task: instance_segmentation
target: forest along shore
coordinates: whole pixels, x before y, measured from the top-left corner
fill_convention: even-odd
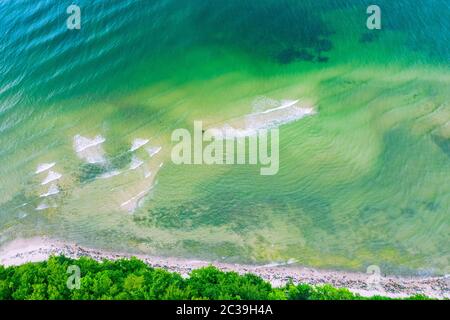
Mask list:
[[[102,250],[83,247],[76,244],[43,237],[13,240],[0,248],[0,264],[5,266],[18,265],[30,262],[37,262],[46,260],[50,255],[62,255],[72,258],[87,256],[99,261],[106,259],[113,260],[135,256],[151,266],[157,268],[161,268],[187,276],[192,270],[211,265],[215,266],[223,271],[234,271],[241,274],[250,273],[257,275],[269,282],[275,287],[285,285],[291,278],[294,283],[305,283],[313,285],[330,284],[339,288],[346,288],[355,293],[365,296],[381,295],[391,297],[405,297],[417,294],[422,294],[435,298],[450,298],[450,278],[446,277],[417,277],[383,276],[379,278],[378,285],[374,285],[369,279],[369,275],[364,273],[326,270],[294,266],[248,265],[224,263],[213,261],[205,261],[171,257],[161,257],[145,255],[103,251]]]

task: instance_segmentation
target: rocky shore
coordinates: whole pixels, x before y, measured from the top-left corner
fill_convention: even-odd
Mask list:
[[[223,263],[214,261],[201,261],[170,257],[162,257],[111,252],[82,247],[76,244],[40,237],[39,238],[23,239],[14,240],[0,248],[0,264],[5,266],[18,265],[28,262],[34,262],[46,260],[50,255],[63,255],[73,258],[78,258],[82,256],[87,256],[96,260],[128,258],[135,256],[152,267],[161,268],[187,276],[192,270],[209,265],[213,265],[224,271],[234,271],[241,274],[248,273],[253,273],[270,282],[274,286],[281,286],[291,279],[295,283],[306,283],[314,285],[329,284],[341,288],[345,288],[365,296],[380,295],[392,297],[404,297],[418,294],[422,294],[435,298],[450,298],[450,277],[419,277],[381,276],[377,278],[364,273],[324,270],[294,266],[276,266],[270,265],[264,266]]]

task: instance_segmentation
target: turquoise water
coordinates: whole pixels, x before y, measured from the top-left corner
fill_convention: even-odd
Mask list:
[[[66,9],[73,1],[1,1],[0,5],[0,200],[0,243],[22,236],[47,235],[101,248],[239,262],[267,263],[294,260],[299,264],[319,267],[361,270],[374,263],[387,273],[448,273],[450,224],[450,88],[450,10],[448,1],[376,1],[382,10],[382,30],[366,29],[366,8],[372,1],[166,1],[76,1],[81,9],[81,30],[66,29]],[[278,101],[299,99],[314,104],[317,114],[280,126],[280,170],[276,176],[261,176],[255,166],[177,166],[170,162],[170,133],[176,128],[192,128],[193,120],[203,120],[208,124],[223,124],[252,112],[252,105],[262,97]],[[49,171],[35,174],[38,165],[55,162],[51,170],[62,175],[55,184],[59,194],[44,197],[52,183],[41,185]],[[105,140],[84,156],[74,148],[74,137],[100,137]],[[134,152],[129,151],[135,139],[149,139],[148,144]],[[163,148],[151,158],[145,147]],[[104,159],[101,165],[88,163],[89,156]],[[139,208],[128,210],[133,198],[139,198]],[[130,170],[137,158],[144,162],[137,170]]]

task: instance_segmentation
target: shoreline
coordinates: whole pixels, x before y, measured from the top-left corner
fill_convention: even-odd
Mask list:
[[[241,274],[250,273],[254,274],[269,282],[275,287],[285,285],[291,278],[294,283],[306,283],[312,285],[330,284],[338,288],[346,288],[355,293],[366,296],[380,295],[395,298],[400,298],[418,294],[422,294],[432,298],[450,298],[450,278],[446,277],[430,277],[380,276],[379,285],[371,287],[368,274],[360,272],[355,272],[324,270],[298,266],[284,266],[254,265],[223,263],[215,261],[198,260],[172,257],[162,257],[147,255],[105,251],[98,249],[83,247],[74,243],[70,243],[45,237],[35,237],[26,239],[16,239],[0,247],[0,265],[8,266],[19,265],[29,262],[37,262],[46,260],[50,255],[64,255],[70,258],[78,258],[82,256],[87,256],[99,261],[103,259],[116,260],[122,258],[136,257],[152,267],[164,269],[171,272],[176,272],[186,277],[192,270],[207,266],[212,265],[224,271],[234,271]]]

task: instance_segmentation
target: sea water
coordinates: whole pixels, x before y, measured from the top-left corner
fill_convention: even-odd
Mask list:
[[[74,1],[10,1],[0,1],[0,228],[2,243],[21,236],[46,235],[101,248],[239,262],[268,263],[291,261],[308,266],[364,270],[369,265],[378,265],[386,273],[448,272],[450,221],[450,8],[447,0],[423,1],[416,0],[376,1],[382,12],[381,30],[368,30],[366,9],[374,1],[356,0],[191,1],[165,0],[75,1],[81,10],[81,29],[67,30],[67,8]],[[314,106],[314,115],[276,124],[280,132],[280,166],[277,175],[263,176],[252,166],[205,166],[175,165],[170,161],[171,133],[178,128],[192,129],[194,121],[203,121],[209,127],[224,127],[251,114],[280,107],[280,101],[298,101]]]

